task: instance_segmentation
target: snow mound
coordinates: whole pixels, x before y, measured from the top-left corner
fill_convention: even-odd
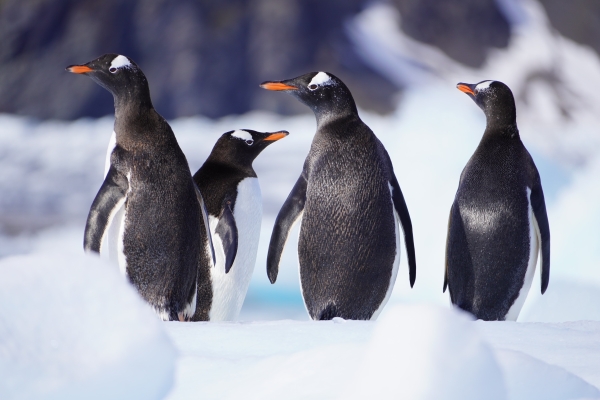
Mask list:
[[[406,399],[423,400],[435,399],[490,400],[506,398],[502,373],[491,349],[483,340],[470,318],[458,311],[431,306],[421,305],[417,306],[398,306],[388,311],[377,325],[367,350],[364,367],[357,377],[358,387],[348,398]]]
[[[579,377],[558,366],[551,365],[518,351],[504,350],[498,350],[496,354],[498,361],[503,368],[506,387],[508,394],[508,399],[513,400],[560,400],[583,399],[600,399],[600,391]]]
[[[133,289],[115,269],[93,256],[38,255],[8,257],[0,262],[0,383],[0,391],[3,399],[103,399],[116,398],[139,399],[159,399],[164,397],[172,386],[177,354],[161,323]]]

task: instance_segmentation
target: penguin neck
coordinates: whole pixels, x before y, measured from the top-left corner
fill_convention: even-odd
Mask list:
[[[252,166],[252,160],[248,160],[247,157],[243,157],[239,158],[228,153],[224,153],[214,154],[214,151],[208,158],[205,163],[205,165],[231,171],[247,177],[256,177],[256,174]]]
[[[115,123],[116,141],[122,146],[127,148],[131,146],[136,146],[135,143],[148,143],[148,136],[152,136],[155,144],[163,139],[167,138],[165,135],[166,131],[171,131],[166,122],[154,109],[150,97],[149,92],[146,87],[146,90],[141,92],[135,90],[125,93],[114,94],[115,116]]]
[[[350,117],[354,117],[358,118],[358,112],[354,102],[351,98],[350,101],[341,104],[339,103],[333,103],[331,107],[324,108],[322,107],[314,107],[313,110],[316,118],[317,128],[318,129],[327,124],[333,121]]]
[[[147,112],[153,108],[148,87],[146,85],[141,87],[135,87],[128,90],[123,90],[119,92],[113,93],[115,112],[116,118],[127,118]]]
[[[519,130],[518,130],[516,122],[514,122],[511,124],[490,124],[489,119],[483,137],[485,139],[497,139],[501,138],[506,139],[520,139]]]

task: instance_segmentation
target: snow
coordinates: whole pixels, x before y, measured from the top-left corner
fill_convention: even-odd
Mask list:
[[[162,399],[172,385],[177,352],[167,337],[164,327],[149,308],[118,272],[95,256],[73,255],[27,255],[6,258],[0,261],[0,390],[3,399],[98,399],[117,398],[140,399]]]
[[[379,396],[456,398],[557,399],[600,398],[600,232],[600,91],[600,58],[591,50],[553,32],[537,2],[504,0],[499,3],[511,11],[515,34],[508,49],[493,50],[483,70],[473,70],[457,64],[438,50],[411,40],[398,29],[399,16],[384,4],[374,3],[348,24],[348,33],[371,66],[407,88],[395,113],[385,116],[359,111],[388,150],[412,218],[417,260],[417,277],[414,289],[409,286],[407,259],[403,250],[396,285],[378,321],[309,321],[299,286],[297,248],[298,225],[291,233],[282,257],[276,285],[269,284],[265,269],[270,236],[276,214],[299,176],[316,127],[313,114],[286,117],[258,111],[214,121],[199,117],[170,121],[193,172],[199,169],[221,134],[242,126],[264,132],[289,131],[291,135],[258,157],[253,164],[260,180],[264,208],[256,266],[240,318],[243,323],[161,323],[123,280],[116,267],[82,255],[83,228],[90,204],[102,182],[106,150],[113,127],[113,117],[71,122],[39,121],[0,114],[0,398],[164,398],[335,399]],[[449,306],[448,294],[442,291],[447,220],[461,171],[477,145],[484,130],[485,116],[475,104],[454,87],[460,81],[476,82],[495,78],[508,84],[516,95],[520,136],[538,166],[544,190],[552,238],[551,275],[547,293],[540,295],[539,267],[517,322],[472,322]]]
[[[417,399],[442,398],[448,400],[473,398],[526,399],[530,400],[600,398],[600,370],[597,365],[600,354],[600,322],[581,322],[553,324],[502,322],[472,322],[461,312],[439,306],[415,305],[388,308],[378,322],[364,321],[347,321],[337,318],[332,321],[281,321],[222,323],[166,323],[170,336],[182,354],[178,366],[175,387],[166,399],[185,399],[200,395],[207,399],[303,399],[404,398]]]
[[[528,400],[537,398],[548,400],[573,399],[591,399],[600,397],[600,391],[575,375],[562,368],[545,363],[521,352],[508,350],[501,350],[496,353],[499,362],[503,367],[505,383],[509,398],[515,400]]]
[[[470,318],[459,312],[438,307],[419,305],[415,306],[398,306],[388,312],[377,326],[367,346],[365,359],[356,375],[357,388],[349,391],[348,398],[355,399],[373,398],[382,399],[395,399],[399,398],[431,400],[438,399],[478,399],[501,400],[506,399],[502,373],[491,349],[477,331]]]

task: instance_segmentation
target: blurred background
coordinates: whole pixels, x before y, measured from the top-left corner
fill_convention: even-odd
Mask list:
[[[102,181],[104,157],[113,122],[112,96],[89,79],[64,72],[67,65],[85,63],[105,53],[121,53],[133,59],[147,75],[155,108],[170,121],[193,171],[199,169],[219,135],[232,129],[289,130],[292,135],[266,150],[254,163],[263,188],[264,216],[257,266],[242,317],[246,319],[307,318],[299,291],[294,241],[288,244],[277,285],[269,285],[265,271],[266,250],[275,216],[301,170],[315,128],[314,118],[306,107],[285,94],[262,91],[257,85],[263,81],[291,78],[310,71],[329,71],[342,79],[352,91],[364,120],[378,135],[390,153],[415,226],[418,267],[416,288],[409,290],[405,256],[391,302],[449,302],[441,292],[447,217],[461,170],[476,147],[486,122],[481,111],[454,86],[460,81],[474,83],[486,79],[501,80],[510,86],[516,98],[521,138],[533,156],[542,177],[552,232],[552,274],[548,293],[539,300],[539,280],[535,281],[523,317],[532,320],[599,318],[600,311],[588,304],[600,304],[600,67],[600,2],[593,0],[264,0],[102,0],[0,0],[0,256],[34,252],[81,252],[82,233],[88,209]]]

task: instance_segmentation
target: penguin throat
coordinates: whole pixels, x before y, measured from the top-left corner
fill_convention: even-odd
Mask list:
[[[148,88],[140,88],[132,90],[126,90],[114,93],[113,93],[115,112],[115,117],[124,117],[126,118],[129,113],[139,113],[140,111],[152,109],[153,107],[150,97],[149,89]]]
[[[355,104],[353,100],[350,100],[350,102],[332,101],[330,106],[326,107],[320,106],[313,106],[312,108],[316,118],[317,127],[320,127],[331,122],[332,121],[352,116],[358,116],[358,112]]]

